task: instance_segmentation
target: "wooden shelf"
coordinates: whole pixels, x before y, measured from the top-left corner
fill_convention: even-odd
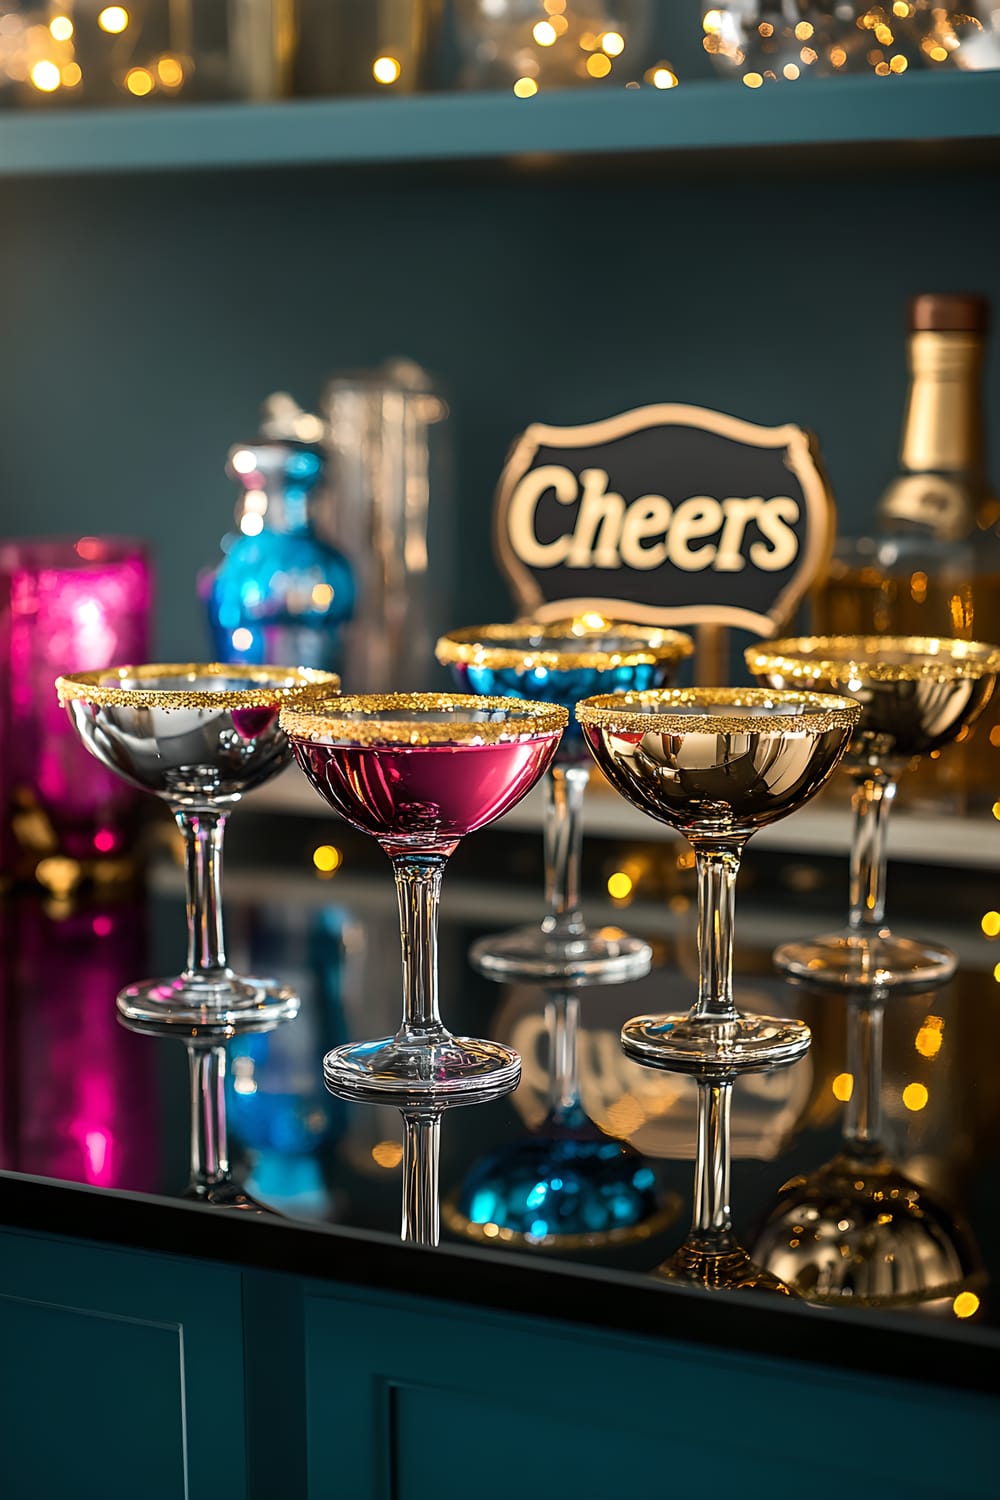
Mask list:
[[[384,98],[164,107],[127,107],[114,111],[12,111],[0,117],[0,175],[64,174],[379,163],[491,161],[530,156],[577,158],[622,154],[750,153],[796,148],[847,148],[925,143],[1000,142],[1000,71],[969,74],[917,74],[899,78],[846,78],[751,90],[728,81],[685,83],[673,90],[569,90],[521,100],[505,93],[447,94]]]

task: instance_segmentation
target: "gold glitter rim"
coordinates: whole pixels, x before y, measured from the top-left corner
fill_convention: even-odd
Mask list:
[[[634,1225],[589,1233],[532,1235],[491,1224],[494,1234],[487,1234],[485,1224],[469,1220],[457,1206],[457,1194],[451,1194],[441,1205],[441,1218],[449,1230],[485,1247],[501,1248],[506,1245],[517,1248],[528,1247],[537,1251],[566,1251],[591,1248],[595,1249],[644,1241],[661,1232],[677,1220],[683,1202],[678,1194],[669,1192],[663,1196],[660,1206],[645,1219]]]
[[[58,677],[55,684],[60,704],[64,706],[71,701],[82,701],[102,707],[177,709],[215,709],[265,707],[284,702],[299,702],[339,692],[340,679],[337,674],[312,668],[220,663],[171,663],[122,666]],[[181,688],[171,689],[115,686],[124,681],[163,678],[180,680],[193,675],[203,679],[217,677],[246,679],[248,686],[244,689]],[[276,678],[294,679],[290,682],[276,682]]]
[[[746,648],[744,654],[748,668],[755,673],[776,672],[795,679],[858,679],[879,682],[934,680],[944,681],[982,677],[1000,672],[1000,647],[984,643],[948,638],[896,635],[845,635],[785,638]],[[905,652],[939,660],[892,663],[878,660],[882,652]]]
[[[329,705],[316,704],[309,709],[282,709],[279,723],[292,738],[322,743],[345,742],[354,745],[393,744],[416,746],[432,744],[479,744],[521,741],[566,728],[569,716],[567,710],[558,706],[512,697],[429,693],[359,694],[333,699]],[[404,710],[419,713],[434,711],[449,713],[457,710],[506,711],[517,715],[517,721],[431,722],[379,719],[379,714]],[[353,712],[371,716],[361,719],[345,717]]]
[[[725,734],[766,733],[788,733],[794,729],[819,734],[834,729],[852,729],[860,715],[860,706],[854,699],[805,691],[783,691],[759,688],[690,688],[602,695],[582,700],[574,707],[578,722],[600,727],[615,733],[627,732],[676,734],[705,733]],[[807,711],[800,715],[755,715],[751,717],[669,713],[671,706],[726,705],[734,707],[775,707],[781,704],[800,705]],[[664,712],[634,709],[641,703],[663,706]]]
[[[463,628],[448,632],[440,637],[435,646],[436,659],[444,665],[461,664],[499,670],[528,671],[539,668],[554,670],[592,669],[604,670],[682,660],[694,653],[694,642],[683,632],[600,618],[600,626],[585,623],[586,617],[578,616],[553,622],[524,621]],[[598,646],[570,649],[581,635],[598,635],[603,628],[608,635],[634,638],[635,648],[616,651],[605,650]],[[568,648],[547,646],[522,649],[506,643],[530,638],[533,634],[567,641]]]

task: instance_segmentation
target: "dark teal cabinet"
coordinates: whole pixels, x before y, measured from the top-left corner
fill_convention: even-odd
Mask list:
[[[0,1231],[0,1443],[4,1500],[382,1500],[604,1500],[618,1496],[686,1496],[711,1489],[740,1500],[802,1495],[811,1500],[904,1493],[909,1500],[978,1500],[989,1489],[1000,1401],[982,1394],[751,1352],[734,1352],[668,1336],[677,1296],[665,1290],[649,1304],[662,1317],[653,1337],[619,1334],[564,1321],[303,1276],[7,1229]],[[400,1246],[399,1276],[421,1270]],[[493,1263],[483,1260],[474,1271],[486,1287]],[[246,1225],[247,1259],[253,1259],[254,1227]],[[453,1272],[469,1274],[468,1259],[455,1258]],[[792,1310],[807,1339],[811,1320]]]
[[[388,1296],[348,1296],[340,1291],[310,1287],[306,1295],[309,1500],[511,1500],[610,1500],[614,1497],[715,1494],[738,1500],[772,1500],[776,1496],[842,1500],[847,1496],[906,1495],[908,1500],[980,1500],[992,1462],[1000,1404],[982,1396],[771,1359],[696,1348],[666,1339],[627,1338],[561,1324]],[[664,1324],[669,1320],[670,1294],[663,1294]]]
[[[6,1500],[225,1500],[245,1496],[247,1485],[241,1281],[239,1270],[201,1262],[10,1231],[0,1234],[0,1491]]]

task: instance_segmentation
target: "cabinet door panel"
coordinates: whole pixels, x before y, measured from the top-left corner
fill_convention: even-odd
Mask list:
[[[614,1413],[606,1426],[596,1411],[575,1414],[478,1398],[461,1391],[403,1386],[392,1388],[394,1465],[393,1500],[489,1500],[511,1500],[511,1495],[572,1497],[576,1500],[624,1495],[674,1496],[686,1500],[700,1487],[718,1490],[719,1500],[775,1500],[775,1496],[797,1494],[808,1471],[810,1496],[844,1496],[844,1471],[831,1450],[811,1455],[807,1471],[801,1457],[786,1457],[778,1411],[772,1414],[773,1453],[726,1452],[727,1411],[706,1411],[702,1424],[680,1428],[667,1409],[643,1432],[619,1424]],[[939,1493],[908,1482],[906,1500],[940,1500]]]
[[[102,1500],[134,1500],[137,1476],[141,1474],[144,1500],[174,1500],[185,1493],[183,1360],[180,1328],[0,1296],[0,1343],[5,1355],[0,1377],[0,1421],[3,1427],[4,1494],[11,1500],[35,1500],[39,1496],[101,1495]]]
[[[244,1394],[241,1277],[237,1270],[183,1258],[130,1251],[58,1237],[0,1230],[0,1468],[4,1500],[59,1500],[70,1495],[86,1500],[161,1500],[240,1500],[247,1487]]]
[[[510,1494],[572,1496],[574,1500],[605,1500],[609,1494],[688,1495],[709,1482],[746,1500],[807,1491],[811,1500],[839,1500],[851,1493],[895,1493],[903,1475],[908,1500],[977,1500],[987,1491],[1000,1403],[974,1394],[759,1357],[637,1338],[391,1296],[344,1299],[316,1286],[305,1298],[310,1500],[509,1500]]]

